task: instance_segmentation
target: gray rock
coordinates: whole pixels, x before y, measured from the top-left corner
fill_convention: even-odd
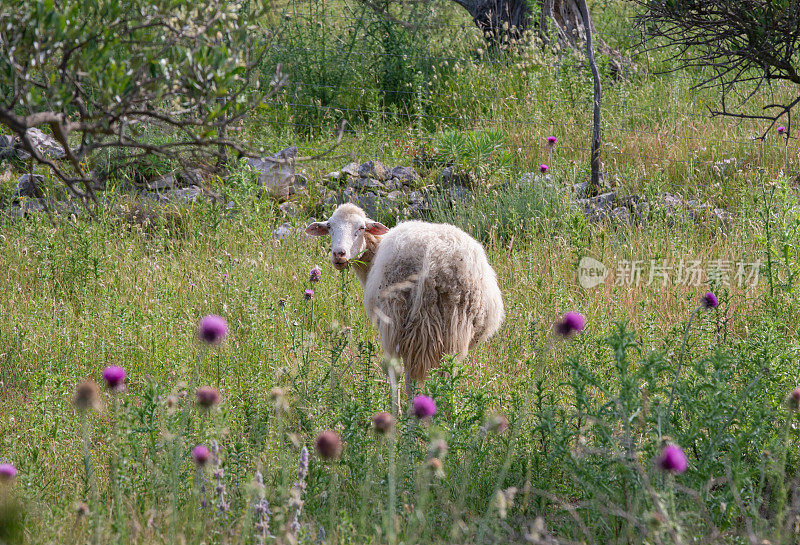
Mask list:
[[[358,167],[358,175],[362,178],[373,178],[381,181],[385,181],[392,177],[390,172],[383,164],[378,161],[368,161]]]
[[[324,200],[325,204],[331,205],[338,204],[339,204],[339,195],[335,192],[329,192],[326,196]]]
[[[334,171],[329,173],[325,176],[327,179],[339,180],[342,176],[343,175],[341,171]]]
[[[611,191],[611,192],[604,193],[590,199],[592,205],[598,208],[611,208],[616,201],[617,197],[616,192]]]
[[[276,239],[281,240],[287,240],[291,238],[292,234],[292,226],[290,222],[285,222],[276,229],[274,233]]]
[[[367,216],[373,218],[377,216],[378,206],[378,196],[372,192],[369,192],[357,195],[349,202],[352,202],[361,208],[366,212]]]
[[[573,185],[571,189],[572,193],[575,198],[580,199],[586,198],[588,182],[582,182]]]
[[[375,179],[366,177],[352,178],[349,184],[350,187],[358,190],[367,189],[371,189],[375,188],[380,189],[385,189],[385,186],[379,181]]]
[[[58,159],[65,157],[66,153],[62,147],[55,139],[36,128],[31,128],[26,131],[26,135],[33,146],[37,148],[41,153],[50,157]],[[31,156],[28,152],[18,148],[17,155],[20,159],[25,160]]]
[[[33,199],[28,199],[21,203],[20,206],[24,214],[44,212],[46,208],[44,199],[39,199],[35,198]]]
[[[457,203],[466,201],[470,194],[470,190],[465,187],[458,185],[446,188],[445,192],[452,202]]]
[[[359,167],[358,163],[353,162],[346,165],[340,170],[340,174],[348,176],[355,177],[359,176]]]
[[[631,223],[633,218],[633,217],[630,211],[627,207],[621,206],[613,209],[609,216],[611,220],[623,223]]]
[[[182,170],[179,174],[180,183],[183,185],[192,185],[201,186],[204,179],[203,173],[200,169],[196,168],[187,168]]]
[[[391,178],[398,178],[401,182],[406,183],[412,182],[416,177],[416,173],[412,167],[395,166],[391,171]]]
[[[406,200],[406,196],[402,191],[398,190],[394,190],[387,194],[385,198],[389,203],[403,202]]]
[[[294,202],[288,201],[279,205],[279,208],[283,214],[289,217],[294,217],[299,213],[301,206]]]
[[[174,189],[168,192],[168,197],[171,202],[187,203],[196,201],[202,197],[202,189],[196,186],[182,189]]]
[[[165,174],[167,175],[160,176],[146,183],[147,189],[152,190],[158,190],[171,189],[176,187],[176,177],[172,174]]]
[[[15,138],[10,135],[0,135],[0,160],[12,157],[15,153],[14,146]]]
[[[430,210],[430,203],[427,197],[418,191],[413,191],[408,197],[408,202],[410,206],[410,213],[412,217],[421,217],[425,211],[426,212]]]
[[[35,174],[31,176],[30,174],[23,174],[19,179],[19,180],[15,194],[16,197],[34,197],[41,196],[41,191],[36,188],[45,182],[45,178],[41,175]]]
[[[292,146],[265,158],[259,159],[248,159],[248,165],[259,173],[258,183],[275,198],[283,200],[300,191],[306,186],[306,181],[302,176],[296,173],[295,166],[292,160],[297,154],[297,148]]]

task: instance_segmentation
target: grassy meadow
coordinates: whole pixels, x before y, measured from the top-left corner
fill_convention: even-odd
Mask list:
[[[311,2],[301,9],[329,10],[331,25],[324,37],[300,15],[283,19],[281,39],[299,51],[313,43],[327,55],[298,54],[286,69],[319,77],[294,94],[288,91],[239,126],[241,138],[272,151],[294,144],[307,156],[329,148],[341,117],[352,123],[333,155],[303,165],[310,191],[294,198],[301,212],[288,217],[253,184],[253,175],[232,159],[233,176],[205,181],[220,202],[157,206],[112,188],[100,199],[97,217],[30,215],[0,220],[0,460],[14,465],[17,477],[0,481],[0,543],[226,543],[796,543],[800,530],[798,410],[787,398],[800,383],[797,288],[799,147],[772,132],[754,141],[764,126],[708,116],[715,92],[693,89],[703,71],[659,74],[671,61],[652,53],[633,57],[640,69],[619,81],[605,78],[603,165],[609,185],[621,195],[639,195],[655,203],[665,191],[727,210],[734,217],[726,228],[668,215],[654,203],[644,224],[590,223],[563,191],[588,177],[591,83],[579,56],[529,45],[507,55],[511,62],[488,62],[467,21],[462,35],[443,25],[425,45],[405,34],[392,44],[420,66],[405,83],[410,103],[379,92],[395,65],[360,72],[332,60],[358,20],[365,37],[385,37],[368,15],[335,16],[341,5]],[[483,242],[498,275],[507,315],[500,332],[459,362],[448,359],[418,390],[436,400],[437,414],[421,423],[410,413],[404,391],[398,408],[395,364],[384,361],[377,332],[363,313],[361,288],[351,270],[336,272],[329,263],[329,240],[294,235],[279,241],[273,232],[286,220],[299,229],[333,211],[317,198],[331,182],[324,176],[352,159],[410,166],[427,148],[471,174],[472,197],[459,207],[433,206],[429,220],[455,223]],[[625,2],[592,2],[598,30],[613,46],[629,51],[632,31]],[[675,282],[681,260],[729,266],[726,279],[702,275],[690,285]],[[208,313],[223,316],[230,330],[219,346],[197,340],[198,321]],[[579,262],[588,255],[606,265],[613,275],[590,290],[579,285]],[[666,444],[678,444],[689,459],[685,473],[665,472],[656,462]],[[552,327],[569,310],[585,315],[586,330],[563,340]],[[323,430],[334,430],[344,443],[340,456],[326,460],[314,446]],[[97,407],[82,409],[74,403],[76,386],[87,379],[101,385]],[[117,365],[127,372],[124,392],[106,390],[100,372]],[[547,163],[549,180],[520,188],[503,185]],[[197,405],[194,394],[201,385],[219,389],[221,400],[208,411]],[[632,261],[641,265],[641,281],[618,285],[613,279]],[[384,436],[373,429],[372,416],[383,411],[393,414],[394,428]],[[419,190],[436,192],[439,170],[420,168]],[[746,285],[736,279],[737,263],[756,264],[759,275]],[[459,15],[438,4],[432,18],[457,28]],[[651,263],[668,263],[670,282],[649,281]],[[198,444],[212,448],[211,461],[198,466],[191,453]],[[704,309],[701,298],[712,290],[720,306]],[[776,88],[760,102],[788,96],[792,89]],[[373,54],[368,41],[345,51]],[[336,80],[334,95],[311,96]],[[323,271],[318,284],[308,278],[315,264]],[[2,185],[4,203],[10,198],[10,177]],[[457,135],[476,134],[474,149]],[[153,168],[167,173],[174,165],[157,162]],[[451,61],[425,61],[447,51]]]

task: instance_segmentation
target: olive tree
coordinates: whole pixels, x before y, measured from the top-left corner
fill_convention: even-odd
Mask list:
[[[635,0],[642,9],[638,17],[638,23],[650,48],[669,48],[678,67],[703,67],[707,76],[698,83],[697,87],[715,87],[720,90],[720,106],[711,110],[711,114],[769,121],[764,136],[784,115],[790,128],[791,111],[800,101],[800,3],[795,0]],[[765,104],[762,113],[748,113],[740,107],[766,85],[781,81],[793,84],[794,91],[788,100]],[[738,92],[742,98],[737,105],[732,104],[731,95]]]
[[[74,195],[85,198],[93,194],[87,161],[98,152],[111,149],[125,163],[150,154],[177,157],[203,150],[222,160],[229,149],[250,156],[254,150],[230,137],[228,129],[261,104],[286,81],[279,68],[271,68],[263,82],[258,77],[271,36],[255,24],[261,15],[252,2],[200,0],[191,3],[180,0],[6,0],[0,13],[0,122],[17,138],[17,145],[31,156],[32,160],[49,167]],[[63,149],[63,160],[55,161],[34,144],[32,128],[48,130]]]

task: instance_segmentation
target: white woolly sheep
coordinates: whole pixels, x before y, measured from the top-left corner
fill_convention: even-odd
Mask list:
[[[439,366],[443,354],[454,354],[460,359],[467,355],[468,350],[495,333],[504,319],[504,307],[495,272],[489,264],[482,245],[463,231],[452,225],[412,221],[402,222],[390,230],[382,224],[368,218],[362,209],[352,204],[345,204],[338,207],[328,221],[311,223],[305,231],[312,236],[332,235],[331,261],[335,268],[341,270],[351,264],[364,290],[364,307],[370,319],[379,329],[383,349],[386,356],[401,358],[404,364],[407,390],[411,392],[412,380],[425,380],[430,370]]]

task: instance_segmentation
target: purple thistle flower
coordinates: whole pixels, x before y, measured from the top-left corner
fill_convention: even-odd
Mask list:
[[[551,148],[555,146],[557,142],[557,137],[553,136],[548,136],[547,138],[547,142],[548,144]]]
[[[412,413],[419,419],[428,419],[437,413],[437,407],[435,401],[430,397],[423,395],[419,395],[414,398],[412,402]]]
[[[202,467],[208,462],[211,457],[211,453],[207,447],[201,444],[196,446],[192,451],[192,455],[194,460],[197,465]]]
[[[330,460],[338,458],[340,456],[342,449],[342,442],[338,434],[332,430],[327,430],[319,433],[315,441],[316,450],[323,459]]]
[[[503,433],[509,427],[509,423],[508,418],[501,414],[494,414],[488,421],[486,426],[487,430],[499,433]]]
[[[219,344],[228,332],[228,325],[223,317],[212,314],[204,317],[200,320],[198,327],[198,337],[204,342],[211,344]]]
[[[681,474],[685,472],[688,466],[688,462],[686,456],[683,451],[679,446],[672,444],[668,444],[663,450],[657,461],[658,467],[663,471]]]
[[[571,311],[565,314],[561,321],[556,324],[556,330],[559,335],[566,337],[574,333],[580,333],[585,327],[586,321],[583,315],[577,312]]]
[[[304,292],[304,298],[307,300],[312,300],[314,296],[314,290],[310,289],[306,289]]]
[[[372,424],[374,429],[376,433],[383,435],[387,433],[392,429],[393,425],[393,418],[391,414],[387,412],[380,412],[373,415],[372,420]]]
[[[119,392],[125,389],[124,381],[126,376],[126,373],[122,367],[118,366],[107,366],[102,372],[102,377],[107,386],[110,390]]]
[[[93,381],[87,380],[77,384],[73,400],[74,405],[80,410],[84,411],[90,408],[98,408],[99,404],[99,391],[97,386]]]
[[[209,386],[204,386],[197,389],[195,397],[197,404],[204,409],[209,409],[218,403],[220,399],[220,394],[218,390]]]
[[[321,276],[322,272],[319,266],[314,266],[310,271],[309,276],[310,282],[315,283],[319,282],[321,280]]]
[[[8,463],[0,463],[0,482],[9,482],[15,478],[17,474],[17,470],[12,464]]]
[[[718,307],[719,303],[717,298],[713,292],[707,292],[703,297],[702,301],[704,308],[714,308]]]
[[[547,173],[549,169],[548,165],[544,164],[541,164],[539,167],[540,172],[543,174]]]
[[[778,126],[776,130],[778,134],[782,136],[786,134],[787,132],[787,130],[785,126]]]
[[[788,401],[789,406],[792,410],[796,410],[800,409],[800,388],[796,388],[790,393]]]

